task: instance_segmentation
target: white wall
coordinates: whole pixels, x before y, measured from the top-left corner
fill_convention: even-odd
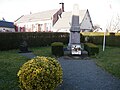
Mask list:
[[[15,32],[15,30],[16,29],[12,28],[0,27],[0,32]]]
[[[39,24],[43,25],[41,27],[41,31],[45,31],[44,30],[48,31],[52,29],[52,20],[47,20],[43,21],[40,21],[32,22],[20,23],[16,25],[19,27],[25,27],[25,31],[28,32],[29,32],[29,30],[32,32],[37,32],[38,30],[38,24]],[[19,28],[18,31],[20,31]],[[46,28],[45,26],[46,23]]]

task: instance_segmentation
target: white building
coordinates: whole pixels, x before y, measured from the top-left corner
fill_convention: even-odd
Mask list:
[[[45,11],[41,12],[28,15],[24,15],[22,16],[13,23],[18,27],[18,32],[47,32],[52,31],[52,28],[57,21],[58,21],[59,17],[62,13],[62,10],[60,9],[58,10],[53,10]]]
[[[15,27],[13,22],[9,22],[2,20],[0,20],[0,32],[15,32]]]
[[[54,10],[50,10],[37,13],[26,15],[24,15],[17,19],[14,23],[17,27],[18,27],[16,31],[21,32],[69,32],[71,19],[72,15],[72,12],[64,12],[64,3],[60,3],[62,4],[62,8]],[[87,30],[87,32],[92,31],[93,27],[92,21],[88,10],[80,10],[79,16],[80,20],[79,23],[80,21],[80,27],[82,32],[86,32]]]
[[[53,30],[59,32],[69,32],[71,25],[70,27],[72,16],[72,12],[63,12],[60,19],[59,19],[53,27]],[[79,20],[81,32],[89,32],[93,30],[93,26],[91,18],[88,10],[80,10],[79,13]]]

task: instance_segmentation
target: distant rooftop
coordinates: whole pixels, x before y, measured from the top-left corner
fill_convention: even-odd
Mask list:
[[[23,15],[14,22],[16,23],[20,23],[31,22],[42,21],[51,19],[54,14],[59,10],[57,9],[52,9],[54,10],[49,10],[40,12],[27,15]],[[65,27],[70,27],[69,24],[71,17],[72,13],[73,12],[63,12],[62,15],[62,20],[59,19],[58,21],[60,22],[56,23],[55,27],[61,26],[62,25],[57,25],[60,24],[64,24],[62,26],[66,25],[66,24],[63,23],[67,23],[68,25]],[[80,21],[81,22],[84,17],[87,10],[80,10],[80,15],[79,13]]]
[[[53,27],[53,28],[57,29],[61,28],[66,29],[72,27],[70,25],[72,18],[71,18],[72,16],[72,12],[63,12],[61,17],[63,17],[59,19]],[[87,11],[88,10],[80,10],[79,13],[79,23],[81,23],[83,19],[84,18]]]
[[[10,28],[14,28],[14,23],[13,22],[9,22],[1,20],[0,21],[0,27],[5,27]]]
[[[19,23],[25,22],[24,23],[26,22],[30,22],[39,21],[51,19],[54,14],[59,10],[57,9],[53,9],[55,10],[51,10],[40,12],[27,15],[24,15],[19,18],[14,22]]]

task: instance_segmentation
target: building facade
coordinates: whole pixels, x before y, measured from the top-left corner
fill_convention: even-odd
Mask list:
[[[70,32],[71,23],[72,19],[72,12],[63,12],[61,17],[56,23],[53,27],[53,30],[59,32]],[[80,25],[79,23],[80,27],[80,31],[83,32],[89,32],[93,31],[93,24],[88,10],[80,10],[79,13],[79,21]]]
[[[2,20],[0,20],[0,32],[15,32],[15,27],[13,22],[9,22]]]
[[[24,15],[17,19],[14,23],[16,27],[16,31],[19,32],[69,32],[71,26],[70,25],[72,16],[72,12],[65,12],[64,9],[64,3],[59,3],[62,4],[62,7],[59,9],[45,11],[37,13],[26,15]],[[80,10],[79,12],[79,16],[80,20],[79,18],[81,32],[89,32],[93,30],[93,26],[91,18],[88,10]]]
[[[62,10],[60,9],[58,10],[51,10],[38,13],[28,15],[24,15],[22,16],[13,23],[17,26],[16,31],[21,32],[51,32],[52,30],[52,28],[54,25],[58,20],[62,13]]]

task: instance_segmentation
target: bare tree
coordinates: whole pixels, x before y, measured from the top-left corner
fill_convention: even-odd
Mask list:
[[[120,19],[119,15],[115,15],[117,16],[111,18],[110,22],[107,24],[107,28],[109,32],[118,32],[116,31],[120,30]]]

